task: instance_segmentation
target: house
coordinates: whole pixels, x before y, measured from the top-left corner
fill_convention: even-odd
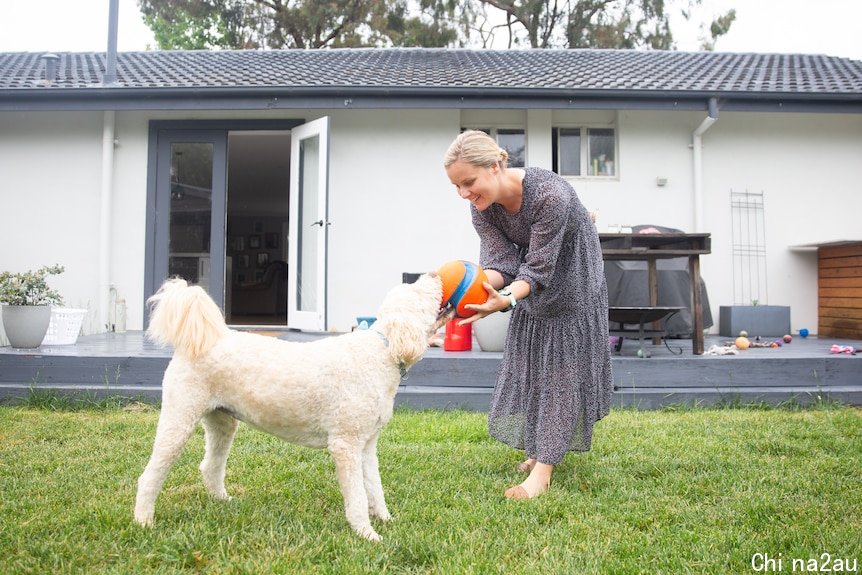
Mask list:
[[[223,307],[232,325],[288,327],[313,331],[349,331],[359,316],[373,315],[385,292],[409,273],[434,269],[447,260],[479,257],[466,203],[457,196],[440,163],[450,141],[462,128],[488,129],[510,153],[513,165],[549,167],[568,177],[589,209],[597,211],[600,231],[627,225],[650,224],[712,234],[712,253],[700,259],[713,308],[752,301],[792,307],[792,329],[818,329],[818,245],[862,239],[862,61],[817,55],[744,54],[606,50],[489,51],[436,49],[346,49],[278,51],[159,51],[118,54],[115,60],[103,53],[0,53],[0,269],[21,270],[59,262],[68,270],[52,281],[70,305],[91,310],[84,330],[95,334],[118,322],[115,300],[124,300],[127,329],[145,326],[146,300],[168,274],[179,274],[203,285]]]

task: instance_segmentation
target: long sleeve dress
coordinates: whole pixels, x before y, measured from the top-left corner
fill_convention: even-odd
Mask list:
[[[593,424],[608,414],[613,394],[613,380],[608,339],[608,302],[601,250],[596,228],[572,187],[555,173],[540,168],[525,168],[521,209],[510,215],[497,203],[481,212],[471,205],[473,224],[480,238],[480,266],[502,273],[508,282],[522,279],[531,285],[531,292],[512,312],[502,363],[498,374],[489,414],[489,431],[492,436],[542,463],[559,464],[567,451],[587,451],[591,448]]]

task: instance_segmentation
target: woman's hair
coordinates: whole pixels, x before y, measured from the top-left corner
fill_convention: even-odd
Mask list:
[[[444,157],[444,167],[447,168],[458,160],[480,167],[489,167],[499,162],[502,168],[506,167],[508,160],[508,153],[498,145],[494,139],[484,132],[476,130],[466,130],[457,136],[448,149]]]

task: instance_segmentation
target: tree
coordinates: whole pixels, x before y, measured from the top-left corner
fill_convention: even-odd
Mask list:
[[[170,49],[244,48],[257,46],[246,44],[247,39],[243,37],[245,24],[247,3],[240,0],[139,0],[138,4],[146,23],[154,33],[154,37],[159,48]]]
[[[454,14],[455,0],[422,0],[418,2],[400,0],[137,0],[146,23],[153,31],[158,46],[163,49],[256,48],[307,48],[381,46],[423,46],[427,47],[455,45],[459,33],[448,24],[457,20]]]
[[[497,27],[504,29],[508,39],[507,46],[524,45],[534,48],[564,47],[569,48],[636,48],[673,49],[674,41],[670,21],[671,10],[676,10],[683,19],[690,20],[693,7],[701,4],[702,0],[478,0],[483,4],[492,8],[500,14],[505,23]],[[702,44],[703,49],[712,49],[717,38],[728,31],[735,18],[735,10],[729,12],[716,18],[710,25],[711,39]]]
[[[506,47],[525,46],[535,48],[635,48],[674,49],[670,17],[673,10],[689,21],[693,8],[703,0],[292,0],[137,0],[146,21],[153,31],[159,47],[164,49],[251,48],[385,47],[392,46],[453,47],[465,46],[504,47],[497,37],[502,31]],[[712,21],[709,27],[711,38],[703,41],[703,49],[711,50],[717,38],[728,31],[735,18],[735,11],[731,10]]]

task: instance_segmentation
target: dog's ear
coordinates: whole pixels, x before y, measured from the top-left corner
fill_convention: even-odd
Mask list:
[[[395,314],[388,317],[379,328],[389,341],[389,352],[396,361],[409,367],[418,361],[427,348],[429,335],[427,327],[417,323],[414,314]]]

